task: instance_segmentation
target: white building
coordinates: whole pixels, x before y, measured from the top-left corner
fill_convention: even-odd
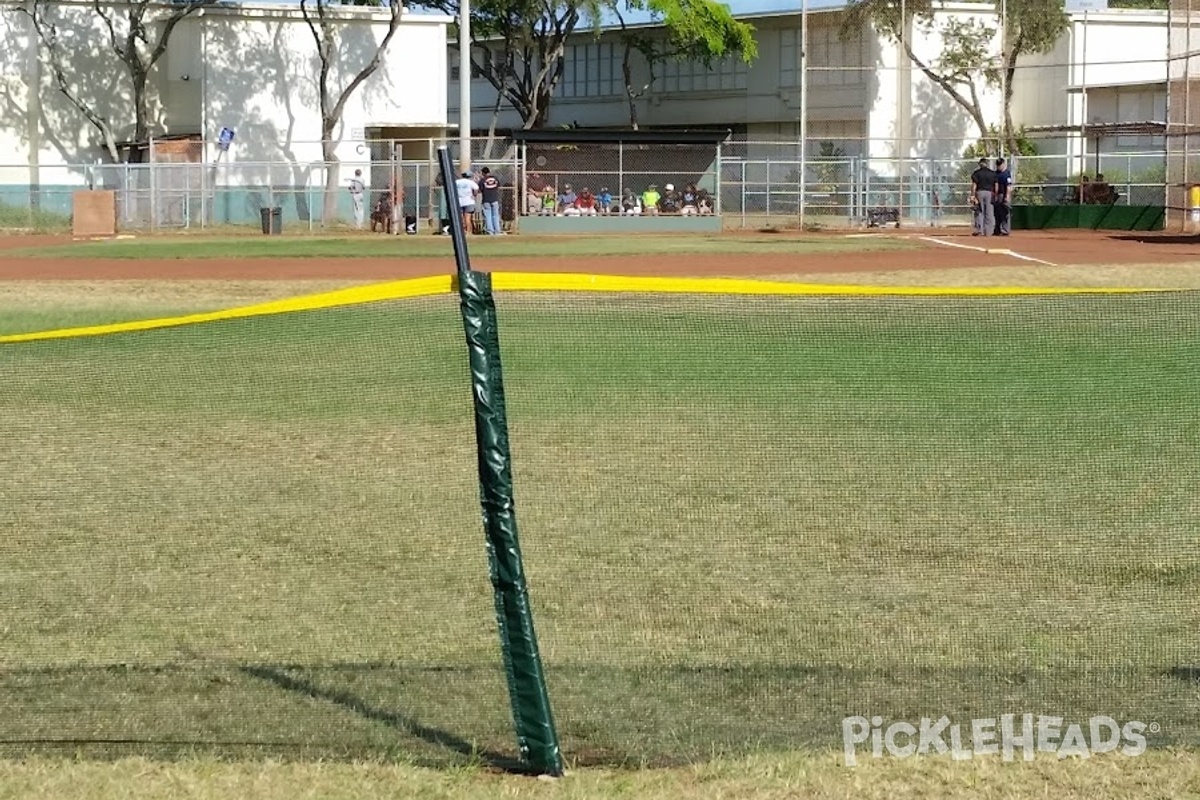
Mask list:
[[[1049,53],[1026,56],[1014,82],[1014,118],[1031,132],[1044,134],[1043,154],[1065,156],[1079,173],[1097,172],[1105,168],[1096,162],[1098,155],[1145,154],[1164,151],[1164,130],[1167,119],[1168,12],[1153,10],[1113,10],[1072,14],[1070,28]]]
[[[298,8],[268,2],[206,7],[177,24],[165,53],[149,74],[150,139],[173,140],[172,159],[212,164],[220,152],[216,145],[222,127],[234,130],[234,143],[221,157],[221,173],[214,179],[228,185],[272,184],[321,185],[321,119],[318,100],[316,43]],[[59,91],[46,48],[40,45],[30,18],[13,5],[0,5],[0,103],[0,198],[14,204],[20,191],[49,202],[58,190],[96,181],[96,175],[114,171],[101,165],[110,161],[100,131]],[[367,141],[388,138],[418,139],[443,136],[447,130],[446,81],[447,17],[405,13],[378,70],[357,88],[348,101],[335,134],[345,177],[372,160]],[[64,77],[75,94],[99,116],[113,120],[114,136],[129,146],[146,146],[128,141],[133,132],[132,85],[128,73],[107,43],[107,32],[89,3],[63,2],[50,9],[70,58],[63,63]],[[384,9],[348,5],[332,7],[339,35],[330,84],[335,96],[370,59],[386,33],[390,14]],[[179,6],[153,5],[147,15],[153,42],[165,17]]]
[[[823,140],[835,142],[848,154],[874,159],[954,159],[981,136],[976,122],[893,42],[868,28],[844,35],[842,8],[824,8],[808,13],[807,134],[810,150]],[[1077,155],[1087,148],[1080,142],[1085,112],[1089,122],[1165,122],[1167,13],[1163,11],[1116,10],[1086,15],[1072,13],[1069,31],[1050,54],[1022,57],[1014,84],[1014,125],[1056,134],[1050,151]],[[660,64],[656,81],[637,104],[642,127],[727,127],[746,140],[794,139],[800,134],[801,18],[795,1],[786,10],[736,15],[755,26],[760,56],[751,66],[730,58],[707,70],[698,63]],[[549,126],[626,127],[630,118],[621,69],[622,50],[617,32],[609,28],[598,38],[588,31],[577,34],[565,50],[565,72],[551,108]],[[914,24],[906,34],[917,58],[934,65],[942,49],[939,32],[943,21],[973,19],[995,28],[994,51],[998,58],[1003,44],[996,9],[977,3],[943,2],[929,31]],[[496,96],[487,80],[472,81],[472,124],[476,130],[488,127]],[[978,80],[974,86],[986,124],[1000,128],[1002,123],[1002,87]],[[1162,149],[1161,138],[1128,133],[1099,143],[1106,148]],[[457,51],[450,46],[451,81],[447,91],[451,120],[458,119]],[[521,127],[521,120],[509,108],[502,109],[499,128]],[[635,84],[647,79],[645,62],[635,56]]]

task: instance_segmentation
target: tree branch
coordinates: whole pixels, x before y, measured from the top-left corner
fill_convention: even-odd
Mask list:
[[[909,42],[905,40],[904,45],[905,52],[916,67],[932,81],[950,95],[952,99],[969,113],[979,128],[982,136],[987,137],[987,127],[977,101],[970,101],[962,95],[953,81],[937,72],[916,55]],[[968,83],[974,93],[974,87],[973,81]]]
[[[60,54],[57,27],[40,13],[44,5],[40,2],[35,2],[31,10],[19,6],[17,10],[29,17],[40,42],[46,50],[49,57],[48,61],[58,89],[71,105],[78,110],[101,135],[105,143],[105,148],[114,162],[119,161],[119,154],[116,149],[114,134],[109,120],[98,113],[81,99],[72,89],[63,68]]]
[[[382,61],[383,56],[398,29],[401,18],[402,0],[390,0],[390,13],[389,26],[384,38],[377,47],[371,59],[350,82],[342,92],[334,106],[332,113],[334,117],[341,117],[345,104],[356,89],[371,75],[376,72]],[[469,80],[471,76],[460,76],[460,78]]]

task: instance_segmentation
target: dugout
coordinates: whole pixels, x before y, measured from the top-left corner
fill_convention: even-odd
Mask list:
[[[628,233],[717,232],[721,231],[720,147],[732,133],[728,130],[643,130],[544,129],[514,131],[512,135],[518,148],[521,167],[519,181],[520,233],[540,235],[594,233]],[[559,192],[569,183],[577,192],[586,186],[596,193],[606,186],[617,200],[626,187],[639,194],[653,183],[661,190],[670,183],[680,190],[690,182],[707,191],[714,201],[714,214],[706,216],[669,215],[630,217],[617,215],[589,217],[540,216],[524,202],[530,192],[549,185]]]

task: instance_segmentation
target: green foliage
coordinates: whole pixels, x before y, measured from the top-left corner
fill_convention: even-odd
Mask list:
[[[982,73],[988,85],[999,85],[999,74],[993,63],[992,43],[995,37],[994,27],[977,18],[954,18],[938,23],[930,16],[916,18],[914,25],[925,36],[940,35],[943,41],[954,43],[952,47],[944,48],[931,64],[946,79],[956,84],[969,85]]]
[[[1035,156],[1039,154],[1035,141],[1029,138],[1023,128],[1014,131],[1011,137],[1012,147],[1006,148],[1002,151],[996,147],[1001,135],[996,125],[990,125],[986,136],[967,146],[962,153],[965,158],[976,159],[985,157],[993,158],[1005,155],[1030,156]]]
[[[70,230],[72,219],[70,215],[61,213],[31,208],[27,206],[15,206],[0,202],[0,230],[29,230],[42,232]]]
[[[1044,187],[1049,179],[1049,172],[1043,160],[1035,157],[1039,155],[1035,142],[1021,129],[1013,134],[1011,140],[1016,146],[1009,151],[1008,157],[1017,156],[1014,175],[1015,185],[1012,201],[1014,205],[1046,205]],[[989,135],[966,147],[963,152],[964,164],[959,171],[960,182],[965,186],[969,186],[971,174],[979,158],[995,158],[1001,155],[995,148],[1000,136],[995,126],[990,126]],[[1022,156],[1031,158],[1021,160]]]
[[[1135,169],[1131,170],[1123,167],[1105,167],[1103,173],[1110,184],[1124,183],[1129,184],[1166,184],[1166,164],[1157,164],[1142,169]]]
[[[672,59],[697,61],[710,68],[713,62],[734,53],[747,63],[753,62],[759,54],[753,26],[735,19],[729,7],[715,0],[626,0],[624,4],[625,12],[648,12],[653,22],[665,29],[666,37],[623,28],[622,38],[652,64]]]
[[[471,3],[472,73],[487,80],[520,116],[526,129],[542,128],[547,124],[551,102],[564,71],[563,55],[567,41],[580,27],[590,25],[596,32],[603,12],[611,7],[612,0],[477,0]],[[461,0],[423,0],[422,6],[440,11],[457,19]]]
[[[809,165],[815,180],[807,190],[827,195],[829,199],[824,203],[811,203],[817,213],[823,212],[838,215],[846,213],[846,196],[849,185],[849,164],[845,150],[831,141],[820,142],[818,155]]]

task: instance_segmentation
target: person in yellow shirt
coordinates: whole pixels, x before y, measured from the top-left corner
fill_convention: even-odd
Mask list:
[[[659,203],[661,196],[658,191],[656,184],[651,184],[642,195],[642,202],[643,214],[657,215],[659,212]]]

